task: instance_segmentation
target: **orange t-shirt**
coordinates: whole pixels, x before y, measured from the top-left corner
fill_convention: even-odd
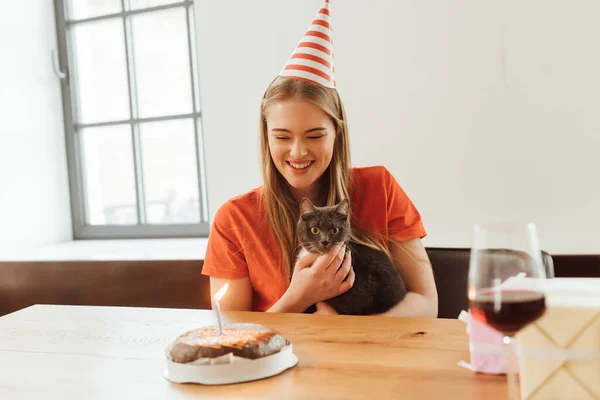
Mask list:
[[[208,246],[202,273],[209,276],[228,279],[249,278],[254,289],[253,306],[254,311],[266,311],[286,292],[289,283],[280,264],[280,249],[266,218],[266,212],[261,201],[262,188],[257,188],[247,193],[229,200],[216,213],[208,239]],[[424,237],[426,233],[419,213],[409,198],[386,168],[378,166],[352,169],[353,188],[350,194],[353,214],[356,225],[361,229],[387,239],[405,240]]]

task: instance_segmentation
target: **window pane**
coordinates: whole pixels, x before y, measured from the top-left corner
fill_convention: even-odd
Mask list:
[[[130,10],[140,9],[145,8],[154,7],[169,4],[177,3],[183,1],[181,0],[130,0]]]
[[[104,15],[118,13],[122,11],[121,0],[70,0],[68,6],[69,20],[89,18]]]
[[[93,225],[124,225],[137,223],[137,209],[131,129],[130,125],[120,125],[97,128],[89,128],[81,131],[85,193],[86,197],[87,223]]]
[[[78,103],[78,123],[88,123],[129,119],[129,99],[124,39],[123,22],[121,18],[112,19],[75,25],[72,32],[73,36],[73,52],[76,75],[76,87]]]
[[[203,189],[202,196],[202,215],[205,222],[208,218],[208,203],[206,189],[206,184],[207,180],[206,173],[206,168],[205,153],[203,146],[204,142],[202,128],[202,120],[198,117],[196,124],[198,130],[197,135],[200,141],[200,147],[198,155],[200,158],[200,163],[203,167],[202,169],[201,184]]]
[[[192,113],[192,89],[190,77],[187,27],[184,8],[155,12],[133,16],[132,20],[138,102],[139,114],[141,118],[178,114]]]
[[[147,222],[155,224],[190,223],[196,223],[200,222],[199,196],[194,127],[193,120],[184,119],[140,124],[140,130],[146,201]]]

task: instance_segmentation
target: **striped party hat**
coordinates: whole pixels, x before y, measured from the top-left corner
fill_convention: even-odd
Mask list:
[[[325,0],[325,3],[318,13],[282,70],[279,75],[285,77],[305,80],[323,86],[330,88],[336,88],[333,44],[330,20],[329,0]]]

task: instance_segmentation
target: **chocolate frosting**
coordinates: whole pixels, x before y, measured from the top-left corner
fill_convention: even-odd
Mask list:
[[[231,324],[223,328],[223,334],[219,335],[219,328],[212,326],[191,330],[179,336],[174,342],[169,352],[170,360],[179,363],[189,363],[201,358],[214,358],[231,353],[235,356],[253,359],[264,357],[278,352],[290,343],[280,334],[266,327],[256,324]]]

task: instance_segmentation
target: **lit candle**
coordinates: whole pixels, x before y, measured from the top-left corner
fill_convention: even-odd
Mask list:
[[[220,308],[220,304],[219,302],[227,290],[229,285],[227,282],[215,295],[216,313],[217,317],[219,326],[219,334],[221,335],[223,334],[223,330],[221,318]]]

